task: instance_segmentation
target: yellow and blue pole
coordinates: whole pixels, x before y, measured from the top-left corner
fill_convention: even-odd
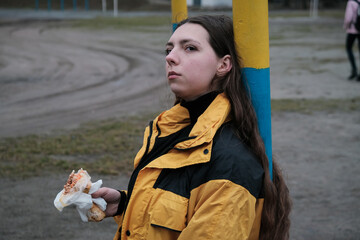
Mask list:
[[[186,0],[171,0],[172,19],[173,32],[174,31],[176,30],[177,24],[188,17],[187,4]]]
[[[237,45],[243,76],[248,82],[251,99],[257,115],[259,130],[265,145],[266,150],[266,154],[269,160],[269,166],[270,176],[272,180],[272,152],[271,117],[270,82],[269,34],[268,13],[268,0],[233,0],[233,17],[235,41]]]

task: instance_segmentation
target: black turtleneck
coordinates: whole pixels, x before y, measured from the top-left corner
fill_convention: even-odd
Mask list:
[[[165,154],[170,150],[178,143],[193,137],[189,137],[190,132],[197,121],[199,116],[204,113],[204,112],[220,92],[211,92],[200,97],[195,100],[187,102],[183,100],[180,104],[188,110],[191,120],[191,124],[177,132],[165,137],[157,137],[153,148],[149,153],[143,156],[139,164],[132,174],[128,185],[127,202],[128,202],[131,196],[133,188],[139,172],[143,168],[155,159]],[[116,213],[121,215],[121,212]]]
[[[199,116],[203,114],[203,113],[216,97],[219,93],[220,92],[210,92],[192,101],[186,102],[187,101],[182,101],[181,104],[181,106],[186,107],[189,112],[190,117],[191,121],[191,124],[195,124],[196,123]]]

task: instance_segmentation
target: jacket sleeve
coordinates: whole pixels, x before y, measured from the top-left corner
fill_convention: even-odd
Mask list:
[[[222,240],[245,239],[253,239],[250,236],[254,234],[253,228],[259,227],[259,217],[256,210],[256,199],[247,189],[228,180],[212,180],[204,184],[193,190],[189,202],[189,208],[188,219],[190,219],[186,227],[181,233],[178,239],[183,240],[193,239],[202,240],[222,239]]]
[[[126,203],[127,199],[127,191],[119,191],[121,195],[121,200],[119,204],[118,211],[116,216],[114,216],[114,219],[117,225],[118,225],[116,235],[115,233],[114,239],[119,239],[120,231],[122,225],[125,208]]]
[[[357,8],[357,3],[353,1],[348,1],[346,7],[345,13],[344,22],[343,28],[345,29],[349,29],[354,20],[355,15]]]

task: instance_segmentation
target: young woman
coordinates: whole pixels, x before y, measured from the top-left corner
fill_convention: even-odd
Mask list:
[[[289,239],[289,220],[290,204],[289,193],[276,163],[274,161],[273,181],[270,181],[268,163],[263,142],[259,134],[256,117],[243,81],[234,42],[232,20],[225,16],[200,16],[187,19],[180,23],[166,45],[166,71],[169,85],[177,99],[175,105],[155,118],[145,130],[144,144],[135,158],[135,168],[127,191],[118,191],[108,188],[102,188],[92,196],[103,197],[108,203],[106,214],[114,217],[119,226],[114,239],[183,240],[220,239],[224,240],[247,239]]]

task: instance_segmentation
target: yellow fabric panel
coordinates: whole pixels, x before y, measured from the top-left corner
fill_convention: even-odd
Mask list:
[[[197,122],[188,136],[196,136],[196,138],[181,142],[174,147],[180,149],[185,149],[194,147],[202,144],[205,142],[210,142],[214,136],[217,130],[224,122],[228,121],[228,116],[231,110],[231,106],[228,99],[224,93],[218,95],[214,101],[210,105],[206,111],[200,116]],[[160,137],[165,137],[180,130],[190,124],[190,119],[189,114],[187,109],[183,107],[179,104],[178,104],[169,110],[162,113],[155,119],[154,124],[157,124],[161,130]],[[156,135],[157,131],[155,126],[153,128],[153,134]],[[217,111],[213,111],[214,108]]]
[[[235,40],[240,59],[241,67],[261,69],[270,67],[269,60],[269,37],[268,14],[268,0],[233,0],[233,16]]]
[[[157,124],[160,128],[161,130],[160,137],[165,137],[179,131],[180,130],[190,124],[190,119],[189,114],[187,109],[183,107],[179,104],[178,104],[174,106],[169,110],[165,111],[158,116],[154,121],[155,125]],[[157,130],[156,127],[153,129],[156,134]]]
[[[135,199],[135,201],[130,201],[128,204],[122,225],[122,231],[123,233],[129,230],[133,239],[142,239],[147,233],[149,224],[149,220],[150,202],[154,194],[153,193],[154,189],[153,186],[161,171],[160,169],[144,169],[140,171],[131,196],[131,199]],[[123,238],[121,239],[125,239],[125,236],[123,234]]]
[[[186,218],[188,206],[188,199],[172,192],[161,189],[154,189],[153,194],[150,210],[150,220],[151,224],[173,230],[178,231],[182,231],[186,226]]]
[[[191,150],[184,151],[171,149],[167,154],[160,157],[150,163],[145,167],[149,168],[160,168],[158,169],[166,168],[173,169],[182,167],[196,164],[203,163],[210,161],[212,148],[212,141],[211,143],[202,145],[198,147]]]
[[[147,136],[149,136],[149,127],[146,127],[145,132],[144,130],[143,144],[141,148],[136,155],[134,161],[134,169],[136,168],[140,161],[142,156],[143,156],[146,150],[147,140]]]
[[[174,147],[180,149],[185,149],[200,145],[206,142],[210,142],[213,138],[217,131],[223,123],[227,121],[227,118],[231,110],[231,106],[229,101],[224,93],[217,95],[216,98],[199,118],[197,122],[188,136],[195,136],[197,138],[186,141],[179,143]],[[213,111],[214,108],[217,111]]]
[[[257,199],[256,205],[255,207],[256,211],[255,215],[256,214],[255,220],[253,226],[253,228],[249,237],[249,240],[258,240],[259,238],[260,229],[261,225],[261,220],[262,212],[264,201],[264,199]]]
[[[259,226],[254,226],[260,223],[257,213],[257,209],[261,207],[262,203],[257,204],[256,198],[249,193],[245,188],[230,181],[226,180],[213,180],[204,184],[193,190],[189,201],[188,218],[189,222],[187,226],[181,234],[178,240],[196,239],[198,240],[221,239],[225,240],[240,239],[253,239],[249,237],[258,235],[255,231],[259,231]]]
[[[114,219],[117,224],[118,224],[117,229],[117,230],[113,239],[114,240],[118,240],[120,235],[120,232],[119,231],[122,225],[123,215],[119,216],[115,216]]]

